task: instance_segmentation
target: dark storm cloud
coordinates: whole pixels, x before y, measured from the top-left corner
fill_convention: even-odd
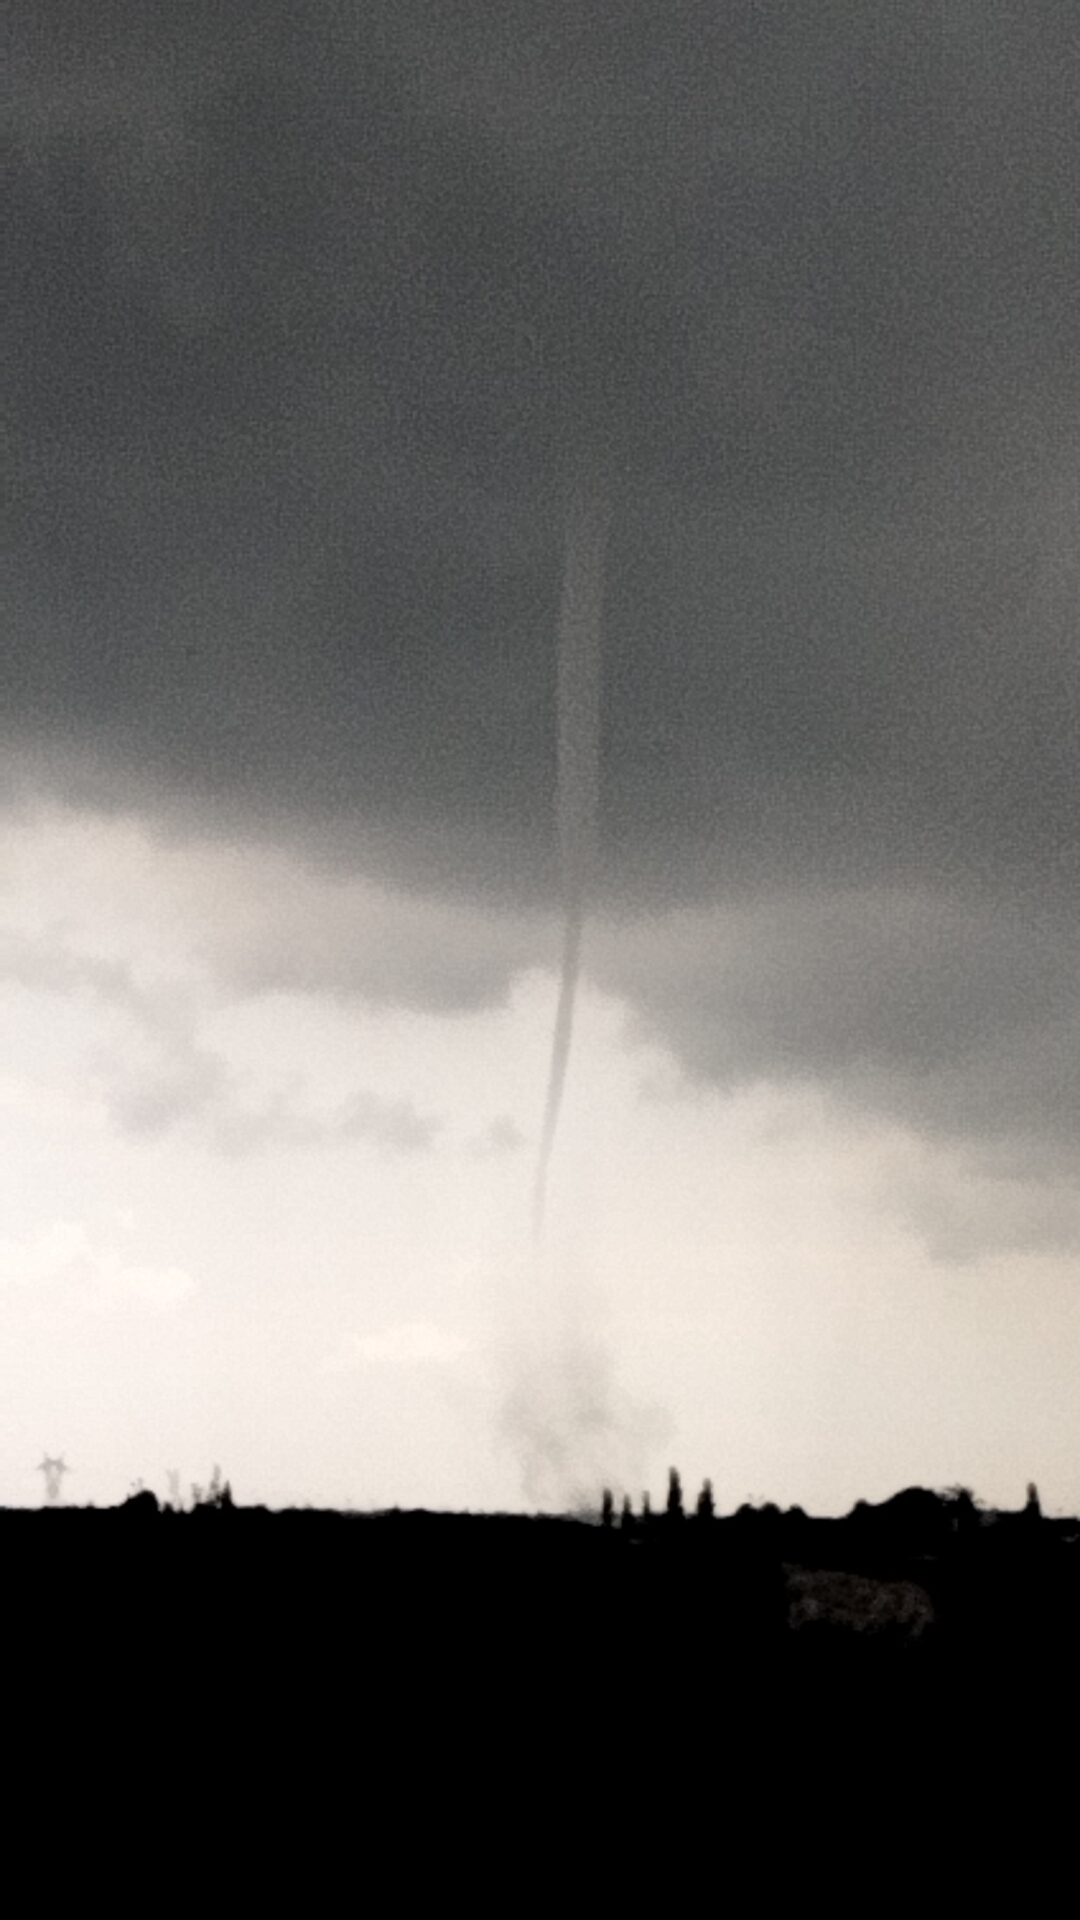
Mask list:
[[[606,574],[602,866],[610,899],[659,905],[800,889],[975,890],[974,960],[947,936],[936,1007],[881,999],[885,1081],[926,1088],[923,1049],[944,1045],[972,963],[982,1028],[1004,1057],[1026,1018],[1042,1089],[1058,1044],[1059,995],[1024,960],[979,1003],[987,911],[1013,921],[1032,897],[1064,953],[1060,901],[1075,844],[1077,10],[1056,0],[737,5],[496,5],[14,7],[17,537],[3,662],[3,732],[60,786],[98,796],[323,834],[397,878],[534,902],[553,886],[554,640],[561,498],[586,454],[615,504]],[[810,931],[798,1017],[784,1015],[791,982],[734,995],[756,1063],[852,1073],[863,1008],[830,996],[866,958],[865,934]],[[702,1070],[728,1072],[708,1009],[668,970],[666,1029]],[[497,997],[454,976],[448,1002]],[[871,933],[868,962],[906,969]]]
[[[656,924],[594,935],[595,974],[630,999],[642,1030],[664,1040],[694,1078],[733,1088],[758,1080],[828,1085],[851,1103],[886,1108],[931,1133],[962,1135],[977,1143],[984,1169],[1031,1173],[1037,1165],[1065,1174],[1073,1163],[1080,1088],[1075,956],[1066,919],[983,900],[945,899],[928,892],[792,896],[716,913],[685,912]]]
[[[318,993],[345,1000],[357,998],[371,1004],[462,1016],[506,1003],[512,980],[544,951],[546,928],[538,916],[493,911],[450,900],[415,899],[377,887],[341,881],[340,874],[316,875],[292,862],[259,864],[251,857],[233,874],[224,899],[215,886],[211,911],[204,918],[201,944],[212,973],[230,995]]]

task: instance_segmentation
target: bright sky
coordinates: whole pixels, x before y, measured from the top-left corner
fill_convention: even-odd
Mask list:
[[[523,970],[504,1006],[446,1016],[386,1005],[348,990],[350,928],[358,951],[413,938],[453,939],[449,910],[313,872],[286,849],[157,837],[138,818],[55,809],[8,815],[3,830],[2,1162],[0,1500],[33,1503],[41,1450],[67,1455],[69,1499],[115,1501],[139,1478],[164,1495],[168,1468],[203,1483],[217,1461],[243,1501],[508,1508],[595,1499],[605,1482],[660,1498],[672,1463],[690,1490],[710,1475],[722,1510],[754,1497],[831,1513],[910,1484],[969,1484],[988,1502],[1017,1505],[1035,1478],[1047,1510],[1077,1510],[1075,1273],[1070,1255],[1049,1245],[1039,1195],[985,1180],[901,1126],[846,1112],[819,1092],[759,1083],[732,1094],[690,1085],[670,1052],[635,1033],[625,1002],[585,981],[542,1247],[530,1241],[531,1186],[557,981],[553,970]],[[306,968],[293,945],[297,921],[340,942],[335,989],[325,954]],[[290,992],[239,985],[286,953],[297,983]]]

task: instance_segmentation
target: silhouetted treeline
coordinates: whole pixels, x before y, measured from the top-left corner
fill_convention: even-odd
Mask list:
[[[814,1879],[818,1848],[853,1874],[857,1836],[878,1829],[890,1887],[900,1862],[919,1858],[918,1833],[933,1834],[920,1874],[963,1895],[984,1857],[1001,1880],[996,1804],[1026,1833],[1063,1832],[1080,1780],[1059,1752],[1076,1718],[1079,1525],[1038,1513],[983,1514],[969,1498],[913,1489],[834,1521],[763,1505],[718,1518],[708,1497],[686,1498],[676,1476],[659,1511],[642,1500],[602,1503],[595,1519],[417,1512],[271,1511],[215,1499],[178,1512],[141,1491],[115,1509],[0,1510],[1,1614],[18,1661],[7,1695],[51,1742],[119,1725],[139,1767],[166,1742],[237,1781],[253,1832],[265,1833],[264,1799],[283,1776],[295,1801],[309,1775],[325,1798],[328,1760],[356,1802],[382,1790],[408,1809],[413,1847],[423,1847],[433,1806],[455,1808],[457,1858],[526,1822],[574,1834],[598,1806],[633,1885],[663,1836],[684,1823],[688,1848],[739,1851],[756,1832],[755,1871],[773,1881],[775,1852]]]
[[[687,1513],[679,1476],[673,1469],[663,1511],[624,1498],[617,1522],[613,1496],[605,1492],[597,1519],[400,1511],[369,1514],[237,1506],[222,1479],[187,1512],[161,1506],[152,1492],[139,1491],[117,1508],[0,1509],[0,1554],[26,1588],[68,1583],[73,1569],[100,1569],[99,1590],[121,1575],[162,1609],[191,1604],[210,1586],[237,1607],[288,1607],[293,1618],[386,1615],[382,1631],[405,1634],[418,1595],[464,1638],[496,1603],[506,1612],[491,1634],[537,1614],[546,1645],[567,1639],[581,1622],[628,1650],[653,1622],[668,1616],[681,1638],[767,1650],[802,1662],[904,1658],[906,1663],[1005,1666],[1076,1660],[1069,1629],[1077,1614],[1080,1524],[1044,1518],[1035,1495],[1016,1513],[982,1513],[969,1493],[908,1489],[876,1507],[860,1501],[844,1519],[823,1519],[765,1504],[718,1518],[708,1482]]]

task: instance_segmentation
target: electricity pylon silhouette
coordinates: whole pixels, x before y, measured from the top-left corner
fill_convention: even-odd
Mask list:
[[[62,1477],[71,1471],[62,1457],[53,1458],[46,1454],[37,1470],[45,1473],[46,1499],[49,1505],[55,1505],[60,1502],[62,1494]]]

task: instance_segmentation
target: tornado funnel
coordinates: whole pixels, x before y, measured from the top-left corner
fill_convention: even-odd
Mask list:
[[[556,1135],[569,1058],[584,925],[596,853],[599,792],[601,644],[604,558],[609,512],[604,492],[591,476],[579,482],[570,497],[565,534],[565,558],[557,637],[557,825],[564,924],[562,964],[547,1091],[534,1189],[533,1230],[538,1237],[543,1226],[549,1165]]]

